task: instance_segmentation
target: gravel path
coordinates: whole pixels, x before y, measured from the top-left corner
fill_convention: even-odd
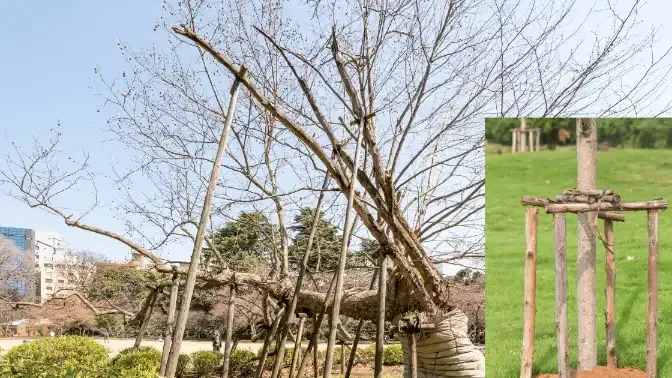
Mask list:
[[[134,346],[135,339],[116,339],[110,338],[106,344],[102,338],[94,338],[94,340],[110,349],[112,355],[116,355],[120,350]],[[185,340],[182,344],[181,352],[189,354],[201,350],[212,350],[212,343],[208,341],[191,341]],[[24,340],[31,341],[35,338],[14,338],[4,339],[0,338],[0,355],[15,346],[20,345]],[[263,340],[255,343],[247,341],[240,341],[237,347],[239,349],[246,349],[256,353],[263,345]],[[142,344],[144,346],[151,346],[156,348],[162,350],[164,342],[153,339],[145,339]],[[319,343],[317,349],[322,350],[326,349],[326,343]],[[289,348],[294,348],[294,342],[289,342],[285,345]],[[360,344],[359,347],[365,347],[370,344]],[[307,346],[307,341],[304,340],[303,345]]]

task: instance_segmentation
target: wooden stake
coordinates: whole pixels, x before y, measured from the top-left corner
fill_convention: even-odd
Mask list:
[[[528,208],[526,211],[526,241],[524,291],[525,300],[524,305],[523,344],[523,348],[521,370],[521,378],[532,378],[532,373],[534,350],[535,319],[536,307],[535,303],[536,287],[536,255],[537,233],[538,210],[534,208]]]
[[[232,349],[232,332],[234,324],[235,308],[236,293],[235,280],[235,274],[234,276],[234,282],[231,283],[227,317],[227,324],[224,355],[223,357],[222,378],[228,378],[229,372],[230,357]]]
[[[337,324],[339,320],[340,309],[343,292],[343,287],[344,273],[347,253],[350,242],[351,227],[354,220],[352,208],[353,209],[355,190],[358,181],[357,176],[359,165],[361,146],[366,125],[363,117],[358,130],[357,140],[355,148],[352,167],[353,167],[350,177],[350,187],[348,188],[346,209],[342,239],[342,246],[340,251],[336,276],[336,284],[330,320],[331,320],[327,345],[324,373],[323,374],[324,378],[330,378],[337,332]]]
[[[258,361],[257,371],[256,369],[255,377],[260,378],[262,377],[268,352],[275,336],[280,322],[284,314],[285,309],[284,307],[280,309],[273,322],[270,330],[267,330],[267,332],[261,354]]]
[[[340,368],[340,372],[341,374],[345,374],[346,367],[345,358],[345,341],[341,341],[341,353]]]
[[[386,298],[387,278],[387,259],[381,248],[379,252],[378,301],[378,312],[376,328],[376,348],[374,364],[374,378],[381,378],[382,376],[383,359],[384,351],[385,329]]]
[[[174,378],[176,373],[177,365],[192,298],[204,239],[210,217],[212,202],[217,185],[223,156],[226,149],[229,132],[233,121],[238,95],[240,82],[237,78],[233,84],[231,92],[231,97],[225,123],[220,138],[203,204],[202,211],[190,261],[182,299],[179,313],[177,317],[174,338],[171,348],[166,373],[167,378]],[[247,69],[243,64],[238,75],[241,77],[245,76]]]
[[[294,370],[300,360],[302,343],[303,332],[305,320],[307,316],[305,313],[299,313],[298,315],[299,319],[299,323],[298,328],[295,344],[294,352],[290,366],[289,373],[289,378],[294,378]]]
[[[612,368],[617,368],[616,355],[616,340],[615,317],[615,281],[616,277],[615,266],[615,242],[613,221],[608,220],[604,220],[604,229],[606,245],[605,247],[606,257],[606,277],[607,281],[606,294],[606,326],[607,348],[607,367]]]
[[[350,378],[356,355],[357,349],[361,336],[362,329],[364,324],[364,319],[360,319],[359,323],[358,323],[353,341],[349,358],[344,378]],[[369,290],[374,289],[377,278],[378,271],[375,270],[371,281],[369,286]],[[378,327],[377,330],[378,333]]]
[[[297,278],[293,295],[287,310],[284,315],[281,321],[282,327],[280,334],[279,348],[278,348],[271,376],[271,378],[277,378],[280,374],[284,363],[285,347],[290,325],[289,322],[290,316],[295,312],[305,273],[308,268],[308,264],[319,221],[319,217],[321,213],[322,204],[324,199],[324,194],[329,184],[329,175],[325,174],[322,187],[314,213],[312,226],[310,232],[307,243],[306,251],[304,253]],[[318,244],[318,253],[319,251],[319,242]]]
[[[410,374],[409,378],[418,378],[417,371],[417,355],[416,338],[415,333],[410,332],[408,335],[408,343],[410,356],[409,361],[410,362],[409,367],[409,374]]]
[[[658,235],[658,211],[654,210],[648,210],[648,247],[649,251],[648,266],[648,314],[647,347],[647,363],[646,374],[647,378],[657,378],[657,329],[658,307],[658,256],[659,252]]]
[[[144,334],[149,323],[158,294],[158,290],[154,290],[149,295],[147,299],[148,303],[144,313],[138,333],[134,345],[134,349],[138,349],[141,345],[142,339],[143,341]]]
[[[175,315],[177,304],[177,299],[179,288],[179,277],[177,273],[173,273],[169,306],[166,323],[166,327],[164,335],[164,342],[160,367],[160,376],[164,376],[172,342],[172,336],[174,327]]]
[[[568,321],[567,298],[567,283],[566,260],[566,225],[564,213],[553,214],[554,224],[555,246],[555,271],[556,293],[556,329],[559,378],[570,378],[569,347]]]

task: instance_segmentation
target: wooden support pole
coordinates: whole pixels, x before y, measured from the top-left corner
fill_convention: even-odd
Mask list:
[[[298,313],[299,322],[297,334],[295,342],[294,353],[293,353],[289,371],[289,378],[294,378],[294,370],[300,360],[301,356],[302,341],[303,333],[304,326],[307,315],[304,313]]]
[[[234,324],[235,310],[236,291],[235,280],[235,273],[234,278],[230,286],[230,292],[227,316],[227,326],[225,340],[225,348],[223,358],[222,374],[222,378],[228,378],[229,372],[230,359],[232,348],[232,333]]]
[[[345,341],[341,341],[341,350],[340,369],[340,374],[344,375],[346,370],[346,360],[345,355],[346,357],[345,350]]]
[[[568,323],[567,292],[566,250],[566,219],[564,213],[553,214],[554,224],[555,246],[555,272],[556,294],[556,328],[558,363],[558,378],[570,378],[569,343]]]
[[[143,340],[146,329],[149,323],[158,294],[158,290],[153,290],[149,295],[147,299],[147,307],[143,316],[141,323],[134,345],[134,349],[139,349],[141,345],[142,340]]]
[[[353,367],[355,363],[355,359],[357,352],[357,348],[361,337],[362,329],[364,325],[365,320],[361,318],[356,328],[355,335],[352,343],[351,350],[345,374],[344,378],[350,378],[351,373]],[[373,290],[376,284],[378,271],[376,270],[373,274],[372,279],[369,286],[369,290]]]
[[[203,204],[202,211],[194,244],[190,261],[182,299],[179,312],[176,321],[175,331],[169,357],[166,373],[167,378],[174,378],[176,372],[179,355],[188,317],[199,266],[200,265],[202,248],[212,208],[212,202],[218,182],[222,159],[227,147],[228,136],[230,131],[234,116],[239,90],[240,81],[237,78],[232,85],[230,102],[224,126],[220,138]],[[243,65],[240,70],[239,76],[244,77],[248,69]]]
[[[256,372],[254,377],[262,378],[265,365],[266,357],[267,359],[270,347],[277,332],[278,327],[281,319],[282,319],[285,309],[283,306],[278,312],[273,322],[270,330],[267,330],[267,332],[259,359]]]
[[[536,289],[536,255],[537,233],[538,209],[529,207],[526,211],[526,239],[525,262],[524,293],[524,312],[523,335],[523,347],[521,369],[521,378],[531,378],[532,374],[534,350],[535,320],[536,307],[535,303]]]
[[[418,378],[417,371],[417,355],[416,336],[414,332],[408,332],[408,343],[410,356],[409,361],[409,378]]]
[[[172,337],[175,319],[175,313],[177,305],[177,299],[179,288],[179,277],[177,273],[173,273],[169,306],[166,323],[166,327],[164,335],[164,342],[160,367],[160,376],[164,376],[172,342]]]
[[[379,254],[378,299],[378,309],[376,329],[376,348],[374,360],[374,378],[381,378],[382,374],[384,347],[385,331],[386,296],[387,282],[387,258],[381,249]]]
[[[647,363],[646,374],[647,378],[657,378],[657,332],[658,310],[658,256],[659,252],[658,233],[658,210],[648,210],[648,247],[649,251],[648,266],[648,312],[647,347]]]
[[[616,355],[616,340],[615,317],[615,280],[616,276],[615,267],[615,239],[613,222],[609,220],[604,220],[604,224],[606,261],[605,265],[606,269],[606,278],[607,282],[606,293],[606,327],[607,349],[607,367],[612,368],[617,368]]]
[[[363,118],[359,125],[353,160],[352,169],[350,176],[350,186],[348,189],[343,232],[342,238],[343,242],[341,247],[336,275],[336,283],[330,320],[331,322],[329,329],[325,362],[325,366],[323,374],[323,378],[330,378],[334,352],[334,348],[337,332],[336,327],[339,320],[340,309],[343,292],[344,273],[347,253],[350,243],[350,237],[352,225],[354,221],[353,212],[354,197],[357,184],[357,174],[359,169],[361,149],[361,145],[365,131],[366,124]]]

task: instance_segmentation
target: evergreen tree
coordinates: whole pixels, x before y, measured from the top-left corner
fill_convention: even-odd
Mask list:
[[[327,270],[333,270],[337,268],[342,242],[342,237],[338,232],[337,227],[329,222],[325,217],[324,212],[321,212],[318,221],[318,226],[313,244],[310,259],[309,257],[308,268],[313,272],[317,272]],[[299,266],[307,248],[308,240],[313,223],[315,209],[311,208],[302,208],[294,218],[294,223],[290,226],[290,230],[296,233],[293,239],[293,243],[289,250],[290,265]]]

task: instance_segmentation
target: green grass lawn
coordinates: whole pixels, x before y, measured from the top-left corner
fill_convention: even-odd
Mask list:
[[[519,204],[521,195],[551,198],[565,189],[576,187],[576,152],[569,150],[543,151],[536,153],[486,155],[486,301],[487,353],[486,364],[488,377],[517,377],[520,372],[520,358],[522,343],[525,209]],[[626,222],[615,224],[617,357],[618,365],[645,369],[647,298],[647,212],[626,212]],[[672,150],[624,150],[598,153],[598,188],[611,188],[621,195],[623,201],[649,200],[662,197],[672,201]],[[556,349],[553,226],[552,216],[540,209],[538,234],[536,338],[534,368],[535,374],[557,372],[557,353]],[[659,377],[672,377],[672,214],[666,211],[660,214],[658,365]],[[576,252],[576,215],[567,214],[568,302],[571,365],[576,368],[577,355]],[[597,242],[598,325],[598,364],[606,365],[604,317],[605,307],[605,254],[603,245]],[[626,256],[636,256],[633,261],[626,261]],[[604,234],[601,221],[599,233]]]

